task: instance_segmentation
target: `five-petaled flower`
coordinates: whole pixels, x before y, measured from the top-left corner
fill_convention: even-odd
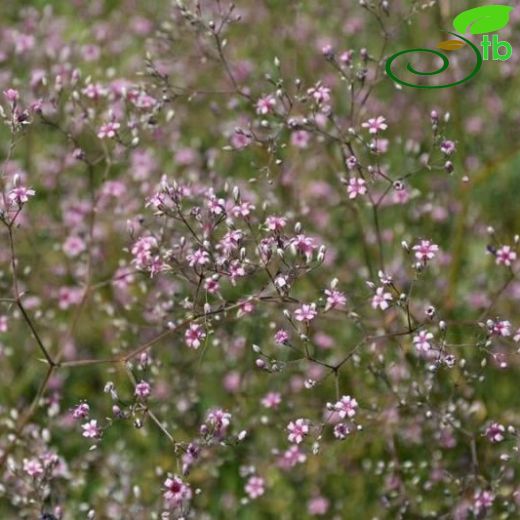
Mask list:
[[[496,422],[492,422],[492,423],[488,425],[485,431],[485,434],[489,441],[493,443],[498,443],[504,440],[505,436],[505,428],[503,425]]]
[[[340,400],[335,403],[333,408],[338,414],[342,419],[355,417],[358,407],[358,403],[356,399],[348,395],[343,395]]]
[[[82,425],[83,433],[83,437],[88,438],[97,438],[99,437],[101,432],[96,420],[93,419]]]
[[[248,495],[250,499],[255,499],[263,495],[265,490],[264,485],[264,479],[258,476],[254,475],[248,478],[248,480],[245,486],[245,490]]]
[[[370,118],[367,122],[362,123],[362,127],[368,129],[369,134],[376,134],[387,129],[388,127],[386,120],[383,116],[379,116],[375,118]]]
[[[413,343],[418,351],[422,353],[428,352],[431,348],[431,341],[434,337],[431,332],[425,330],[421,330],[418,334],[413,337]]]
[[[435,256],[439,249],[438,245],[434,244],[429,240],[421,240],[420,244],[416,244],[412,249],[415,251],[415,257],[419,260],[425,263],[429,260],[432,260]]]
[[[512,264],[517,258],[517,253],[508,245],[504,245],[499,248],[496,252],[496,265],[504,265],[508,267],[512,265]]]
[[[313,302],[312,304],[304,304],[299,308],[295,310],[294,316],[297,321],[304,321],[308,322],[313,320],[317,315],[316,306]]]
[[[347,188],[347,192],[350,199],[355,199],[359,195],[363,195],[367,193],[366,183],[365,180],[359,177],[351,177],[349,181]]]
[[[305,436],[309,433],[310,429],[309,423],[308,419],[300,418],[296,420],[289,423],[287,429],[289,433],[288,438],[289,442],[296,444],[300,444],[303,440]]]
[[[385,291],[384,287],[378,287],[375,292],[374,296],[372,298],[372,302],[371,304],[373,309],[377,309],[386,310],[389,306],[389,304],[393,299],[390,293]]]
[[[201,346],[202,342],[206,335],[202,326],[195,323],[191,323],[185,333],[185,340],[188,347],[193,349],[197,349]]]
[[[116,137],[118,129],[120,128],[120,123],[115,121],[111,121],[102,125],[98,131],[97,136],[101,139],[109,138],[112,139]]]

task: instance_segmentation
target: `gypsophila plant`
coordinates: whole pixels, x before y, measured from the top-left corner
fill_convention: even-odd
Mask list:
[[[0,35],[0,191],[0,517],[47,520],[88,519],[352,519],[512,519],[520,517],[518,375],[520,368],[520,266],[518,262],[520,220],[517,209],[519,52],[507,62],[490,63],[475,79],[455,88],[429,91],[402,88],[385,75],[386,57],[400,49],[428,46],[461,8],[443,0],[277,1],[183,0],[147,3],[128,0],[53,2],[6,3]],[[513,47],[520,48],[518,8],[505,31]],[[454,59],[454,76],[465,64]]]

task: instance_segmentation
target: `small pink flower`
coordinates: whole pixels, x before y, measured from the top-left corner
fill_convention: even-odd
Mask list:
[[[489,441],[493,443],[498,443],[504,440],[505,436],[505,427],[497,422],[493,422],[485,429],[485,434]]]
[[[277,392],[270,392],[264,396],[261,401],[262,406],[269,409],[276,409],[282,401],[281,394]]]
[[[334,409],[342,419],[347,418],[351,418],[355,416],[358,407],[358,403],[356,399],[348,395],[343,395],[341,399],[334,404]]]
[[[422,353],[428,352],[431,348],[431,344],[430,342],[434,337],[432,333],[424,330],[420,330],[418,334],[413,337],[413,343],[418,351]]]
[[[363,195],[367,193],[366,183],[364,179],[357,177],[353,177],[349,179],[349,183],[347,187],[347,192],[350,199],[354,199],[359,195]]]
[[[328,289],[324,291],[327,297],[325,309],[327,311],[332,309],[343,308],[346,304],[347,300],[346,296],[342,292],[332,289],[330,290]]]
[[[88,438],[98,438],[100,435],[100,430],[97,424],[97,421],[93,419],[86,423],[82,425],[83,433],[83,437]]]
[[[289,442],[299,444],[303,441],[304,437],[309,433],[310,429],[308,420],[300,418],[295,421],[292,421],[289,423],[287,428],[289,433],[288,438]]]
[[[285,330],[281,329],[275,333],[274,340],[277,344],[283,345],[284,344],[288,341],[289,337],[288,333]]]
[[[1,316],[0,317],[0,333],[4,333],[8,331],[8,317],[4,315],[3,315]]]
[[[201,249],[197,249],[192,253],[187,256],[187,259],[190,267],[201,266],[208,264],[210,260],[209,255],[207,252]]]
[[[386,119],[382,116],[378,116],[377,118],[372,118],[362,124],[362,128],[367,128],[370,134],[376,134],[387,129],[389,127],[386,123]]]
[[[420,244],[415,245],[412,249],[415,251],[415,257],[419,260],[426,262],[434,258],[439,249],[438,245],[435,244],[428,240],[421,240]]]
[[[497,250],[496,255],[496,264],[499,265],[511,266],[513,262],[517,259],[517,254],[509,245],[504,245]]]
[[[264,486],[264,479],[260,477],[254,475],[249,478],[245,487],[245,490],[248,495],[250,499],[255,499],[263,495],[265,491]]]
[[[30,197],[34,196],[36,192],[33,189],[22,186],[19,186],[12,189],[8,192],[8,198],[11,202],[20,206],[28,201]]]
[[[480,515],[480,513],[490,508],[493,504],[495,498],[492,492],[485,490],[477,490],[474,495],[473,500],[473,507],[475,514]]]
[[[205,332],[201,326],[195,323],[191,323],[189,327],[185,333],[185,340],[188,347],[194,349],[198,349],[201,345],[203,340],[206,336]]]
[[[291,133],[291,144],[296,147],[302,149],[307,148],[311,137],[310,133],[304,130],[299,130]]]
[[[343,423],[339,423],[334,426],[334,428],[333,433],[335,438],[339,440],[344,440],[351,433],[351,429],[347,424]]]
[[[135,385],[135,396],[141,399],[145,399],[150,396],[151,392],[151,387],[149,383],[145,381],[141,381]]]
[[[298,446],[292,444],[282,455],[282,456],[278,462],[280,466],[284,469],[289,469],[293,467],[297,464],[301,464],[306,461],[306,457],[305,453],[300,450]]]
[[[97,134],[97,136],[101,139],[109,138],[111,139],[117,136],[117,131],[120,127],[120,123],[113,121],[105,124],[101,126]]]
[[[257,101],[256,108],[257,114],[262,115],[266,115],[270,113],[275,108],[276,104],[276,100],[273,95],[269,95],[261,98]]]
[[[42,475],[44,471],[41,463],[37,458],[30,459],[23,459],[23,470],[31,477],[37,477]]]
[[[326,515],[329,508],[329,501],[326,497],[318,496],[312,498],[308,501],[307,508],[309,515],[314,516],[322,516]]]
[[[440,148],[443,154],[448,155],[452,155],[455,151],[456,147],[454,142],[450,140],[445,140],[441,143]]]
[[[214,435],[221,437],[225,434],[231,423],[232,415],[221,408],[217,408],[210,411],[207,416],[206,421],[207,425],[211,426]]]
[[[80,237],[74,236],[69,236],[65,241],[63,245],[63,250],[65,254],[69,257],[75,257],[79,255],[86,250],[86,245],[84,241]]]
[[[265,223],[266,227],[269,231],[280,231],[285,227],[287,223],[287,219],[283,217],[269,216],[266,219]]]
[[[495,336],[507,337],[511,335],[511,323],[507,320],[498,320],[494,321],[490,319],[487,323],[490,333]]]
[[[296,310],[294,314],[297,321],[306,321],[308,322],[313,320],[317,315],[316,306],[313,302],[313,304],[303,304],[300,308]]]
[[[75,419],[86,418],[88,417],[90,409],[88,403],[84,402],[81,403],[80,403],[72,410],[72,414]]]
[[[386,310],[389,306],[388,302],[392,301],[392,297],[389,292],[385,292],[384,287],[380,287],[376,289],[376,292],[372,299],[372,303],[371,304],[373,309],[377,309]]]
[[[231,144],[236,150],[241,150],[247,147],[252,142],[252,138],[250,134],[245,132],[241,129],[234,132],[231,137]]]
[[[9,102],[13,104],[17,102],[19,99],[19,94],[18,90],[10,88],[2,92],[4,95]]]
[[[168,475],[168,476],[164,483],[165,490],[163,496],[167,505],[171,508],[176,508],[191,500],[192,496],[192,492],[190,486],[184,482],[181,478],[175,475]]]
[[[331,98],[330,93],[331,92],[329,88],[322,85],[318,83],[315,87],[308,89],[307,93],[312,96],[315,102],[320,105],[325,104],[329,102]]]

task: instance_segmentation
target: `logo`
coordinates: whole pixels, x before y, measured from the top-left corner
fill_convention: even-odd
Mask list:
[[[509,17],[512,7],[503,5],[493,5],[474,8],[464,11],[455,17],[453,25],[456,32],[445,31],[456,38],[443,41],[437,45],[437,50],[422,48],[404,50],[390,56],[386,63],[386,74],[397,83],[409,87],[427,89],[437,89],[457,86],[473,78],[479,71],[484,61],[491,59],[495,61],[504,61],[511,58],[513,50],[509,42],[500,40],[498,34],[493,34],[491,40],[488,33],[493,33],[505,27],[509,21]],[[450,64],[447,55],[440,51],[452,52],[466,47],[470,48],[474,55],[474,66],[467,76],[462,79],[445,84],[431,85],[420,85],[399,78],[393,71],[392,67],[397,59],[403,55],[417,53],[427,53],[442,59],[442,65],[433,71],[418,71],[409,61],[406,66],[406,70],[410,73],[417,76],[435,76],[447,70]],[[483,35],[481,43],[482,54],[477,46],[466,37],[461,35],[467,33],[474,35]]]

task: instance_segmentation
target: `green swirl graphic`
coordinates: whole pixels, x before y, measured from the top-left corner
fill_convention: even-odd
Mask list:
[[[386,72],[389,77],[396,82],[402,85],[414,88],[429,89],[435,89],[452,87],[463,83],[473,78],[479,71],[483,62],[482,56],[478,48],[472,42],[460,35],[449,31],[445,31],[462,40],[472,48],[476,57],[476,62],[475,66],[468,76],[460,80],[447,84],[430,86],[428,85],[418,85],[399,79],[393,72],[391,67],[395,60],[402,55],[410,53],[420,52],[424,52],[433,54],[440,58],[443,62],[442,66],[431,72],[427,72],[417,71],[409,62],[407,65],[407,70],[415,75],[424,76],[436,75],[445,71],[449,66],[449,60],[447,56],[439,51],[435,50],[422,48],[403,50],[389,57],[386,63]]]

